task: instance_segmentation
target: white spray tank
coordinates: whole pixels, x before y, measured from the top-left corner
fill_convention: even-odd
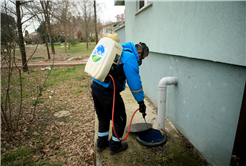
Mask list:
[[[123,47],[118,43],[119,41],[118,34],[114,33],[102,38],[98,43],[94,49],[92,53],[89,58],[85,68],[85,72],[89,74],[94,78],[102,82],[104,81],[111,69],[115,67],[119,62],[122,53]]]

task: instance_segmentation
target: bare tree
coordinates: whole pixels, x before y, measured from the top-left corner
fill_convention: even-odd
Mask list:
[[[18,41],[20,46],[20,41],[21,41],[20,37],[14,37],[12,32],[5,31],[4,27],[6,26],[8,30],[9,29],[15,31],[15,26],[13,26],[14,18],[12,20],[12,16],[9,15],[8,10],[15,14],[11,8],[7,6],[7,2],[5,0],[4,5],[1,5],[1,11],[5,13],[6,19],[0,21],[4,21],[4,26],[1,22],[1,33],[5,39],[6,43],[1,55],[2,58],[1,63],[1,71],[4,65],[7,69],[4,75],[6,79],[2,82],[2,86],[4,87],[1,91],[1,98],[4,100],[1,100],[1,116],[3,127],[6,127],[11,134],[13,130],[18,128],[20,118],[22,114],[23,94],[22,72],[23,68],[25,68],[28,61],[26,61],[24,66],[23,64],[20,69],[17,65],[15,59],[16,59],[15,55],[16,41]],[[11,85],[12,80],[13,74],[14,68],[18,69],[17,70],[19,82],[18,81],[15,85]],[[17,19],[18,25],[17,23],[18,29],[18,36],[22,24],[20,19],[21,17],[17,15]],[[19,11],[21,5],[22,5],[26,2],[20,2],[23,4],[16,2],[15,6]],[[14,88],[19,91],[13,94]],[[38,45],[31,56],[33,56],[36,50]],[[22,12],[18,11],[16,12],[19,14]],[[25,49],[21,51],[25,52]]]
[[[52,15],[56,18],[56,21],[54,25],[55,30],[58,32],[59,32],[60,35],[64,37],[65,43],[64,42],[65,46],[65,53],[67,53],[67,42],[68,30],[69,26],[68,23],[69,21],[68,17],[68,13],[70,5],[70,2],[67,0],[61,0],[63,1],[58,1],[61,5],[59,10],[56,11],[56,14]]]
[[[90,1],[88,2],[87,0],[88,5],[84,5],[84,18],[86,37],[86,46],[88,51],[88,43],[89,43],[91,38],[89,38],[91,33],[90,33],[92,29],[91,30],[92,24],[92,2]]]
[[[44,21],[43,24],[44,29],[42,30],[44,30],[44,34],[46,46],[48,57],[48,59],[51,59],[49,49],[47,35],[47,30],[46,21]]]
[[[55,54],[54,44],[53,37],[53,33],[52,33],[50,21],[51,9],[50,1],[48,1],[40,0],[40,3],[37,3],[37,2],[30,5],[25,5],[27,10],[32,14],[37,13],[35,18],[40,22],[42,22],[43,28],[41,32],[43,34],[44,32],[44,36],[47,49],[48,59],[50,59],[50,55],[48,47],[48,42],[47,35],[49,34],[50,43],[51,47],[52,53]]]
[[[68,0],[64,0],[64,9],[65,9],[63,13],[63,17],[64,15],[63,19],[64,21],[63,22],[64,30],[65,44],[65,53],[67,53],[67,21],[68,7],[69,3]]]
[[[21,13],[21,5],[27,2],[16,1],[16,6],[17,22],[18,34],[19,38],[18,40],[19,48],[21,52],[21,56],[22,60],[23,70],[24,72],[28,71],[27,61],[26,57],[26,53],[25,48],[23,35],[22,30],[22,25],[23,23],[21,22],[22,18]]]
[[[68,49],[69,50],[70,50],[71,36],[72,30],[71,23],[73,22],[70,21],[72,17],[72,15],[69,11],[68,16],[69,19],[67,21],[68,26],[69,28],[68,27],[69,31],[68,33],[69,35],[69,41],[68,44],[69,42]]]
[[[1,117],[3,125],[9,130],[12,128],[12,116],[11,111],[12,113],[11,105],[6,101],[10,101],[10,81],[12,69],[11,70],[11,65],[13,65],[13,63],[11,63],[13,58],[11,56],[12,49],[15,48],[15,34],[14,32],[16,27],[15,26],[15,21],[13,17],[9,15],[7,8],[7,3],[5,0],[5,3],[0,7],[2,7],[1,14],[1,41],[3,41],[4,46],[1,46],[1,66],[6,65],[4,64],[9,64],[8,77],[8,81],[5,83],[7,84],[6,89],[5,97],[2,97],[2,92],[1,94],[1,98],[3,98],[1,101]],[[2,101],[3,100],[5,100],[5,103]]]
[[[47,23],[46,25],[48,19],[47,16],[47,10],[45,6],[44,5],[44,1],[40,1],[43,11],[45,19],[45,21],[43,21],[43,27],[45,40],[46,46],[48,57],[48,59],[50,59],[50,55],[48,43],[47,36],[47,31],[46,27]]]
[[[53,54],[55,54],[55,50],[54,46],[53,35],[51,28],[50,19],[50,8],[51,8],[50,4],[50,0],[40,0],[40,4],[41,4],[45,20],[48,30],[49,34],[50,42],[51,49]]]
[[[78,12],[79,15],[81,19],[81,25],[82,33],[84,29],[84,32],[86,40],[86,47],[88,51],[88,46],[90,31],[91,31],[92,19],[92,13],[93,5],[92,1],[88,0],[82,0],[81,2],[80,0],[77,6],[77,10],[82,12]]]

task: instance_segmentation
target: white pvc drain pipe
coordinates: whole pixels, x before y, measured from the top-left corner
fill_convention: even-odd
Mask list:
[[[165,117],[166,101],[166,93],[167,85],[177,85],[178,83],[178,78],[176,77],[165,77],[161,79],[158,86],[159,91],[158,92],[158,119],[157,128],[160,129],[164,130],[165,128]]]

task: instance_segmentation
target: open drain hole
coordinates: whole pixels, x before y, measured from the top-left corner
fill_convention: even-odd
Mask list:
[[[148,130],[141,132],[137,133],[136,138],[139,143],[145,146],[151,147],[163,145],[165,142],[166,144],[167,139],[165,134],[163,134],[158,130],[150,128],[148,132]],[[152,140],[151,138],[152,136]]]

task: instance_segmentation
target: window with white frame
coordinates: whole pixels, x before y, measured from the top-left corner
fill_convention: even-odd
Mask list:
[[[138,3],[138,8],[139,10],[145,6],[146,6],[152,2],[149,0],[139,0]]]
[[[106,29],[106,33],[108,33],[112,34],[112,29]]]

